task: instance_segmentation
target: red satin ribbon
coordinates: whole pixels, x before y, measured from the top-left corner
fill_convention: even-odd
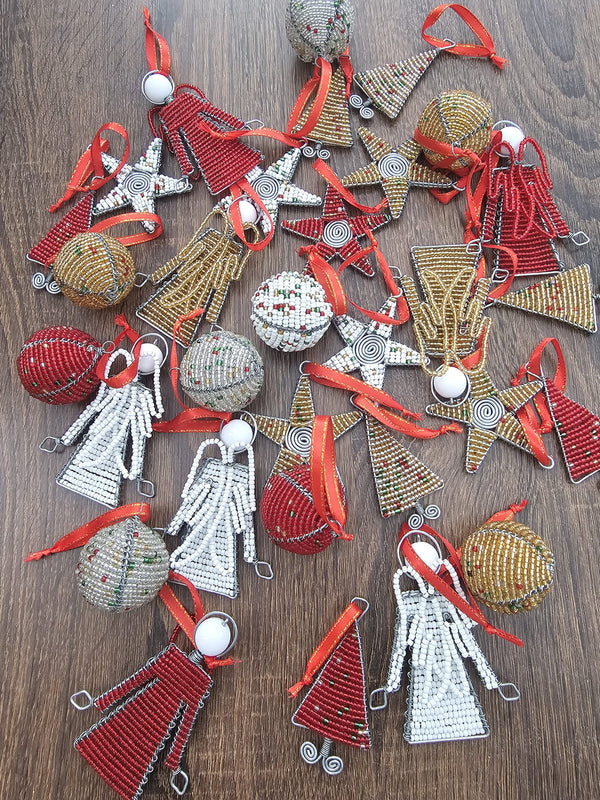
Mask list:
[[[311,492],[316,510],[323,521],[330,525],[338,538],[348,540],[354,539],[352,535],[346,533],[344,529],[347,517],[343,501],[342,492],[337,475],[333,429],[331,417],[318,415],[313,420],[309,463],[310,469]]]
[[[319,120],[329,92],[332,74],[332,64],[318,56],[314,69],[313,76],[309,79],[301,90],[295,102],[288,120],[286,128],[287,134],[297,139],[309,136]],[[306,121],[298,130],[294,131],[311,97],[316,91],[316,94]]]
[[[528,362],[522,365],[512,383],[516,387],[526,375],[529,382],[536,380],[540,380],[553,383],[556,389],[563,394],[566,387],[566,363],[558,340],[552,337],[547,337],[540,342],[534,350]],[[533,403],[539,416],[539,422],[535,417],[532,410],[528,404],[515,412],[528,435],[530,430],[536,442],[541,441],[541,434],[547,433],[553,429],[554,421],[544,392],[539,392],[533,399]],[[557,364],[553,378],[549,378],[543,375],[541,364],[542,355],[549,345],[553,347],[557,358]],[[536,456],[541,463],[549,464],[550,460],[542,443],[543,453],[541,459],[536,451]]]
[[[172,345],[170,355],[170,380],[173,392],[179,404],[184,410],[171,420],[153,423],[152,429],[157,432],[219,432],[222,422],[228,422],[231,418],[231,413],[214,411],[201,407],[190,408],[183,403],[179,395],[177,381],[179,366],[176,344],[176,339],[184,322],[189,320],[196,319],[204,313],[204,308],[199,308],[187,314],[181,315],[174,324]]]
[[[106,377],[106,367],[113,351],[104,354],[98,361],[95,368],[95,371],[98,378],[112,388],[120,388],[132,382],[138,374],[140,353],[142,344],[139,335],[127,322],[126,318],[123,314],[119,314],[115,319],[115,324],[125,329],[113,339],[115,349],[117,349],[124,339],[128,338],[133,345],[137,342],[133,352],[134,358],[131,364],[113,377]]]
[[[145,49],[148,66],[150,71],[155,71],[167,76],[170,74],[171,64],[171,59],[169,47],[165,39],[152,28],[150,21],[150,14],[148,9],[143,7],[144,23],[146,29],[145,38]]]
[[[301,681],[297,683],[288,689],[290,696],[295,697],[305,686],[309,686],[317,673],[354,622],[364,613],[353,601],[345,609],[311,655]]]
[[[226,141],[230,141],[251,136],[257,136],[278,141],[289,147],[298,147],[302,145],[299,136],[285,134],[275,129],[264,127],[248,129],[249,128],[226,131],[220,130],[213,126],[203,119],[198,119],[198,127],[213,138]],[[177,89],[188,88],[193,88],[197,91],[196,87],[192,87],[182,84],[177,87]]]
[[[420,530],[441,541],[449,552],[449,560],[463,584],[470,602],[466,602],[443,578],[432,570],[417,554],[408,538],[405,538],[401,545],[401,551],[406,561],[421,576],[460,611],[483,628],[488,634],[497,636],[519,646],[523,646],[523,642],[515,636],[495,627],[488,622],[465,583],[461,565],[457,554],[452,545],[443,537],[427,525],[420,525]],[[400,531],[400,539],[412,529],[405,522]]]
[[[67,534],[58,540],[50,548],[37,552],[32,553],[24,560],[27,562],[40,559],[51,554],[68,551],[85,545],[98,532],[104,528],[128,518],[139,517],[141,522],[146,523],[150,520],[150,506],[146,503],[132,503],[111,510],[97,517],[89,522]]]
[[[424,22],[422,30],[422,37],[426,42],[434,47],[443,49],[447,52],[464,56],[489,58],[496,67],[502,69],[507,62],[507,60],[498,56],[491,36],[479,19],[467,8],[459,4],[442,4],[433,9],[428,15]],[[427,32],[447,9],[454,11],[466,24],[479,40],[480,45],[461,43],[448,47],[448,42],[432,36]]]
[[[127,162],[129,155],[129,138],[126,129],[118,123],[109,122],[101,126],[95,135],[90,146],[80,157],[70,178],[65,193],[48,210],[53,213],[78,192],[86,192],[99,189],[115,176]],[[105,175],[101,156],[101,152],[108,152],[109,144],[107,140],[101,138],[101,133],[108,130],[113,131],[123,138],[125,142],[125,149],[121,160],[113,172]],[[90,176],[94,176],[89,184],[84,183]]]
[[[90,227],[89,231],[99,233],[109,229],[118,225],[134,222],[142,222],[147,221],[155,223],[155,228],[153,232],[144,231],[137,234],[130,234],[125,236],[113,237],[126,246],[130,246],[150,241],[160,236],[163,231],[162,219],[156,213],[131,212],[121,214],[103,219],[99,221]]]
[[[485,524],[514,520],[514,516],[521,511],[527,506],[528,502],[526,499],[517,504],[511,504],[508,509],[497,512],[488,519]]]
[[[275,227],[272,219],[267,209],[259,195],[244,177],[230,187],[230,193],[233,199],[228,211],[232,225],[236,234],[243,242],[246,247],[253,251],[261,251],[269,244],[274,234]],[[264,238],[258,242],[252,242],[247,239],[246,234],[239,207],[239,201],[246,197],[248,197],[253,204],[258,207],[260,213],[266,216],[270,221],[270,229]]]
[[[461,433],[463,428],[457,423],[442,424],[438,429],[430,429],[421,427],[407,421],[395,414],[382,408],[376,403],[361,394],[355,396],[353,401],[355,406],[362,410],[387,427],[415,438],[424,439],[433,439],[450,432]]]
[[[377,213],[390,206],[386,197],[380,202],[374,206],[365,205],[360,203],[349,189],[342,184],[339,178],[331,168],[322,159],[318,158],[312,165],[314,170],[323,177],[326,182],[334,187],[347,203],[361,211],[368,214]]]

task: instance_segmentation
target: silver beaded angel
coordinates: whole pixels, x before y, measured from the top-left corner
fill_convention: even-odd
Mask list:
[[[243,557],[245,562],[253,564],[259,577],[269,579],[273,577],[270,565],[257,559],[253,518],[256,507],[254,480],[254,458],[252,444],[238,442],[227,447],[220,439],[208,439],[200,445],[182,493],[182,504],[164,532],[169,535],[184,534],[182,544],[171,554],[171,569],[187,578],[199,589],[235,598],[239,592],[236,549],[238,535],[243,537]],[[221,459],[203,458],[206,448],[214,445],[220,449]],[[235,454],[247,452],[248,465],[235,461]]]
[[[88,429],[78,447],[56,478],[58,485],[110,507],[117,507],[123,479],[137,481],[138,492],[145,496],[154,496],[153,482],[142,479],[146,441],[152,436],[152,419],[159,419],[164,411],[160,391],[160,356],[154,356],[153,391],[145,386],[137,375],[125,386],[115,387],[103,382],[95,398],[60,438],[47,437],[40,447],[47,452],[52,452],[64,446],[71,446]],[[112,365],[119,356],[124,358],[128,367],[134,362],[133,354],[118,348],[111,355],[106,364],[105,377],[109,376]]]
[[[412,534],[419,535],[419,541],[412,542],[412,551],[436,574],[444,567],[458,596],[468,604],[456,570],[448,558],[443,560],[437,539],[423,530],[409,530],[401,539],[398,550],[401,566],[395,574],[393,583],[397,604],[396,627],[386,685],[371,693],[370,706],[373,710],[386,707],[388,695],[400,689],[408,648],[412,651],[409,679],[409,692],[404,731],[404,739],[411,744],[487,737],[490,731],[485,715],[477,697],[464,663],[470,658],[487,690],[496,689],[505,700],[517,700],[520,696],[515,684],[500,683],[470,630],[477,624],[444,596],[401,556],[407,548],[401,550],[403,541]],[[419,589],[401,591],[400,582],[404,574],[416,581]]]

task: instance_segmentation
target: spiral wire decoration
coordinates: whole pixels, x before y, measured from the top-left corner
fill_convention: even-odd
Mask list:
[[[376,334],[366,334],[358,339],[354,344],[352,348],[357,360],[362,364],[379,364],[383,362],[385,357],[385,343],[382,337]]]
[[[254,181],[252,185],[253,188],[263,201],[275,200],[278,197],[280,189],[280,184],[276,179],[269,175],[263,174]]]
[[[403,177],[408,174],[409,167],[409,163],[407,159],[396,152],[392,151],[383,157],[378,163],[378,168],[382,177],[387,178],[394,178]]]
[[[352,239],[352,232],[348,223],[344,219],[327,223],[324,227],[322,238],[325,243],[332,247],[339,248]]]
[[[505,409],[502,404],[497,398],[490,397],[475,401],[473,408],[473,421],[476,426],[486,429],[492,429],[496,427],[504,415]]]
[[[285,447],[301,456],[305,457],[310,454],[312,437],[311,427],[290,427],[285,436]]]

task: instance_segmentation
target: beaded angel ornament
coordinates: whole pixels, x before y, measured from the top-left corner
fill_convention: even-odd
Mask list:
[[[161,418],[164,409],[160,391],[160,355],[154,354],[153,391],[144,385],[137,374],[123,386],[118,376],[109,379],[111,367],[118,357],[124,357],[128,370],[134,363],[134,356],[125,350],[116,349],[106,362],[104,379],[95,398],[60,438],[47,437],[40,447],[47,452],[53,452],[59,448],[72,445],[83,436],[78,447],[56,479],[59,485],[109,507],[117,507],[123,478],[137,482],[138,493],[151,497],[154,492],[153,483],[143,479],[144,456],[147,440],[152,436],[152,420]],[[128,447],[130,451],[129,464],[126,464]]]
[[[301,757],[308,765],[320,762],[325,772],[330,775],[339,774],[345,765],[340,757],[331,755],[332,742],[336,742],[362,749],[369,749],[371,745],[366,704],[364,667],[358,621],[369,608],[367,601],[361,598],[354,598],[328,632],[311,657],[302,680],[289,689],[289,693],[293,698],[306,686],[312,687],[291,719],[297,727],[308,728],[324,738],[320,750],[310,741],[305,741],[300,748]]]
[[[208,439],[200,445],[182,493],[182,503],[164,532],[169,535],[182,535],[183,541],[171,554],[171,568],[188,579],[199,589],[236,598],[239,592],[237,574],[237,540],[240,535],[243,540],[243,557],[245,562],[253,564],[259,577],[269,579],[273,577],[270,565],[257,559],[253,517],[256,507],[254,481],[254,458],[252,445],[248,441],[231,443],[228,447],[219,439]],[[206,458],[203,453],[210,446],[219,447],[221,458]],[[236,455],[247,453],[248,465],[236,460]]]
[[[195,627],[193,637],[195,648],[189,655],[173,644],[177,629],[168,647],[151,659],[140,669],[113,688],[94,698],[86,691],[80,691],[71,696],[71,703],[78,711],[94,707],[103,713],[103,717],[75,740],[75,748],[108,785],[124,800],[139,800],[162,750],[170,746],[162,764],[171,772],[170,785],[179,797],[185,793],[190,780],[181,765],[194,724],[209,695],[213,685],[211,671],[213,667],[232,663],[230,659],[214,658],[223,655],[236,643],[237,629],[234,622],[228,615],[213,612],[203,616]]]
[[[386,685],[371,692],[370,705],[372,710],[386,708],[388,695],[400,689],[408,651],[411,650],[408,704],[403,736],[409,744],[426,743],[488,737],[489,728],[485,715],[476,695],[464,662],[470,658],[487,690],[496,689],[505,700],[517,700],[520,694],[514,684],[501,683],[491,668],[472,633],[476,621],[485,626],[486,630],[520,644],[520,641],[490,626],[461,584],[460,564],[451,546],[426,524],[420,514],[415,514],[401,528],[398,552],[401,566],[395,574],[393,583],[397,604],[396,627]],[[405,575],[417,583],[417,589],[402,590],[400,584]],[[439,539],[449,547],[449,556],[443,559]]]

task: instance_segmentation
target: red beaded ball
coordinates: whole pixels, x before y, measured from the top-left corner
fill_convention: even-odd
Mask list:
[[[307,464],[301,464],[293,468],[272,475],[266,485],[260,503],[260,512],[263,524],[268,535],[276,544],[284,549],[303,555],[317,553],[329,546],[335,536],[334,530],[318,515],[311,494],[310,470]]]
[[[95,371],[96,364],[103,352],[101,344],[88,334],[75,328],[66,326],[54,326],[37,331],[25,342],[17,359],[17,370],[23,386],[30,395],[48,404],[66,404],[83,400],[96,390],[99,384]]]

